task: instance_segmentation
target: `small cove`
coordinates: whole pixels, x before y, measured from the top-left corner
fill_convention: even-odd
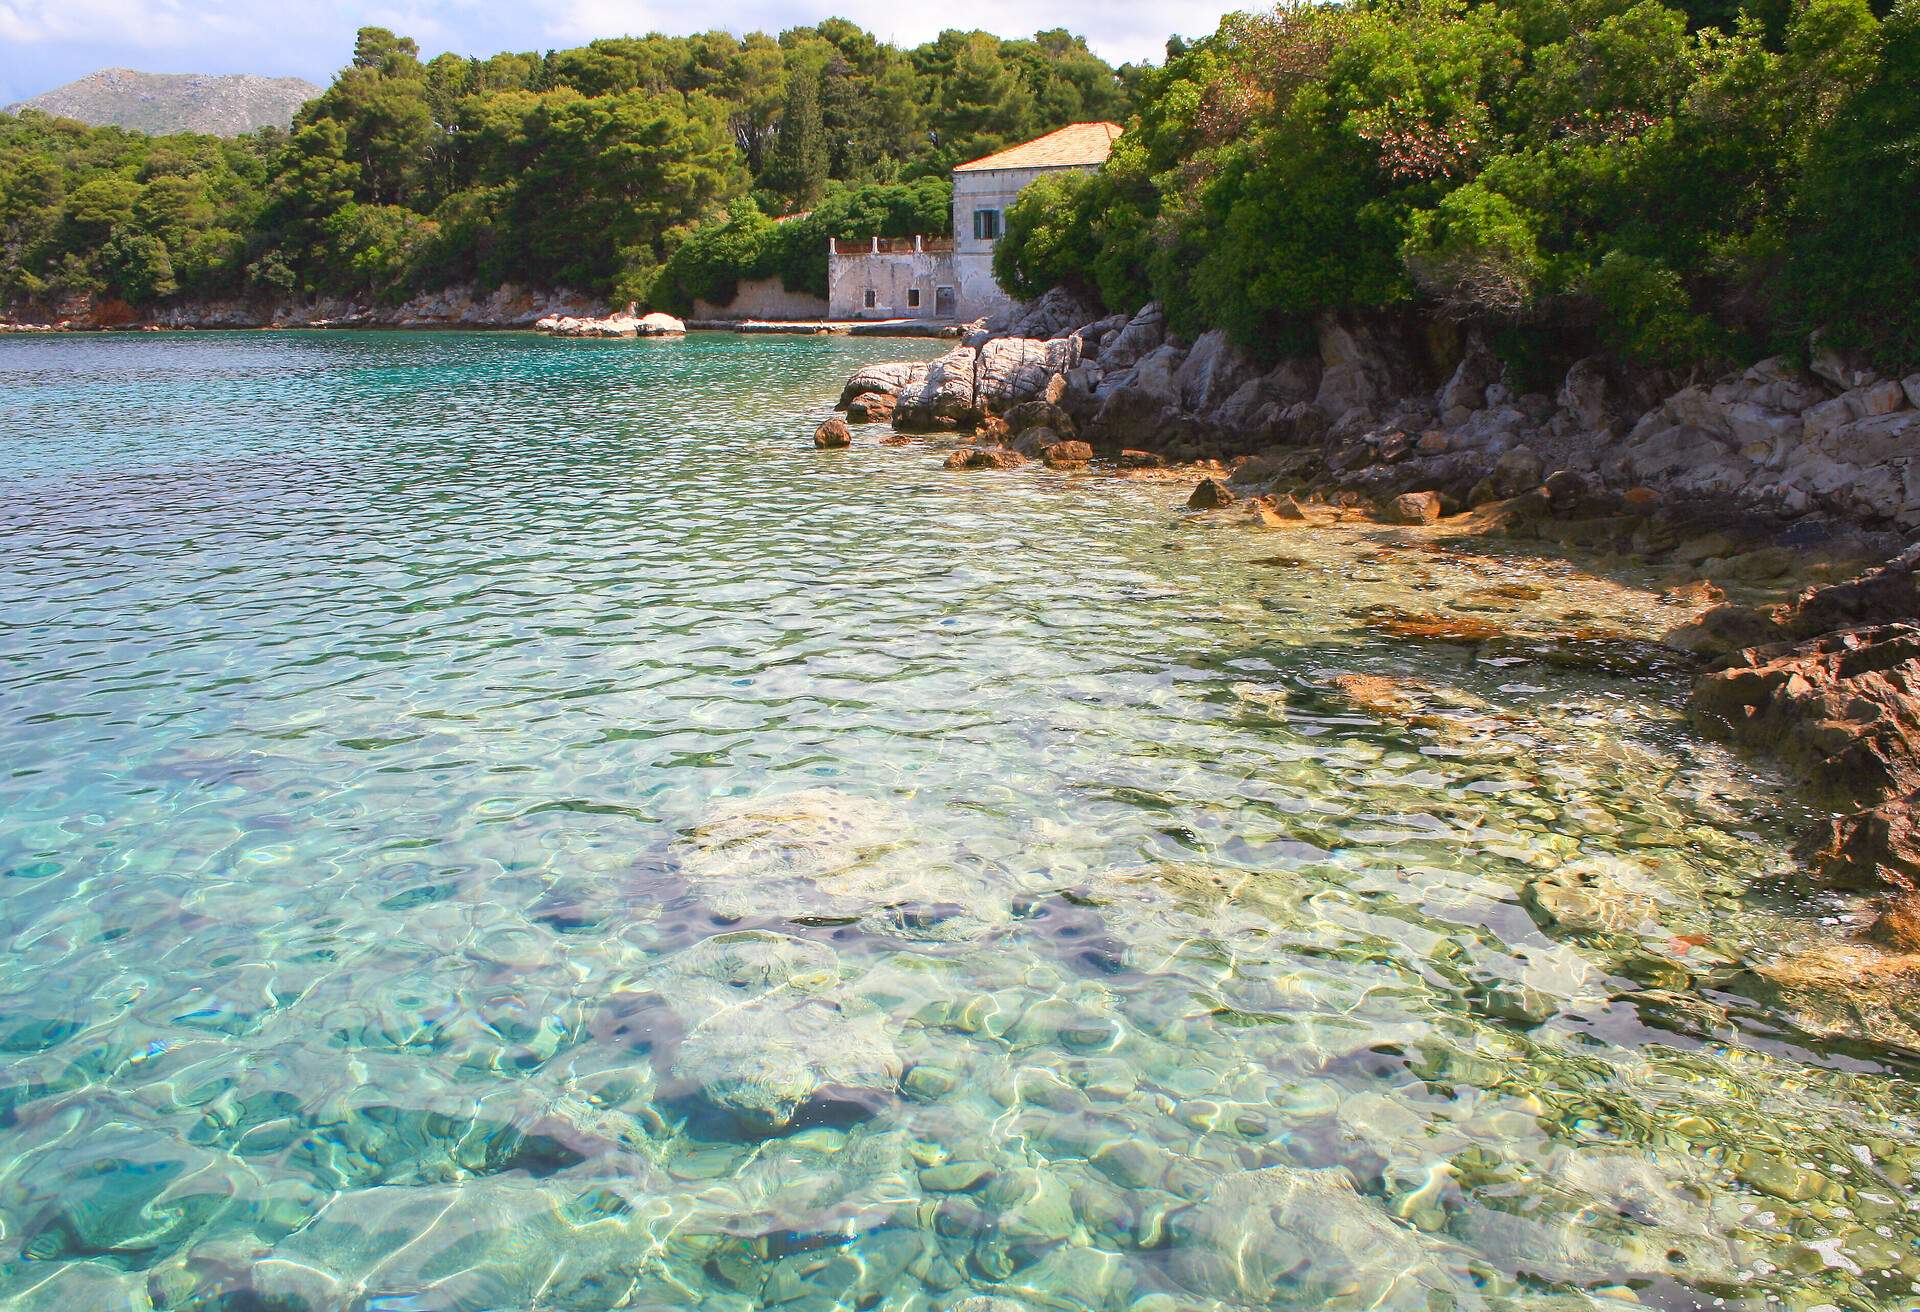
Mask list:
[[[1671,674],[1392,637],[1375,621],[1449,604],[1541,636],[1586,623],[1646,641],[1666,623],[1656,580],[1598,579],[1562,562],[1479,545],[1421,552],[1385,530],[1262,532],[1182,515],[1185,484],[1046,472],[954,474],[913,448],[814,452],[806,438],[849,371],[919,344],[805,338],[566,343],[505,334],[277,334],[0,340],[1,680],[0,918],[11,948],[0,968],[0,1297],[21,1308],[997,1308],[1431,1308],[1727,1307],[1905,1307],[1920,1273],[1911,1178],[1920,1161],[1911,1019],[1780,983],[1767,970],[1824,940],[1823,909],[1782,894],[1802,816],[1789,784],[1688,731]]]

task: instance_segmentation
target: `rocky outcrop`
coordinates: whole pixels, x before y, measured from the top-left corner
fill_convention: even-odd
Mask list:
[[[1080,341],[1075,335],[1045,341],[1012,337],[995,339],[980,347],[975,362],[973,406],[982,414],[1003,415],[1020,404],[1042,397],[1051,380],[1080,364]]]
[[[1705,500],[1790,517],[1817,512],[1888,530],[1920,529],[1920,378],[1893,380],[1813,343],[1805,363],[1779,356],[1717,381],[1676,388],[1672,379],[1596,356],[1575,361],[1553,392],[1519,393],[1484,340],[1470,332],[1442,366],[1402,325],[1324,318],[1315,353],[1263,367],[1219,331],[1189,343],[1169,332],[1161,306],[1067,325],[1078,303],[1062,292],[1044,298],[1004,324],[1052,335],[1022,338],[983,323],[963,347],[929,364],[863,371],[849,385],[843,405],[862,388],[897,394],[896,426],[910,430],[964,430],[1003,416],[1011,438],[1039,426],[1087,443],[1100,455],[1146,450],[1175,460],[1234,457],[1280,449],[1313,451],[1319,464],[1289,473],[1322,493],[1361,497],[1386,511],[1407,492],[1436,492],[1445,506],[1475,507],[1516,500],[1551,480],[1548,508],[1556,515],[1621,508],[1627,496],[1649,487],[1674,501]]]
[[[487,293],[465,285],[418,295],[398,305],[379,305],[336,298],[318,298],[310,301],[280,302],[246,299],[176,302],[150,310],[136,322],[164,328],[361,327],[422,328],[527,328],[544,318],[559,316],[589,318],[606,313],[604,305],[596,298],[564,290],[538,291],[508,284]],[[101,307],[84,307],[81,313],[69,319],[67,327],[98,326]]]
[[[1814,877],[1827,886],[1886,895],[1880,934],[1904,940],[1915,925],[1914,909],[1920,902],[1920,603],[1920,545],[1850,581],[1806,592],[1790,607],[1754,611],[1726,607],[1705,617],[1704,632],[1761,640],[1727,655],[1697,681],[1689,705],[1695,723],[1708,734],[1780,760],[1807,782],[1811,801],[1838,811],[1807,839]]]
[[[897,402],[898,396],[906,390],[917,374],[924,373],[926,365],[911,363],[887,363],[864,366],[853,374],[845,386],[837,404],[841,408],[847,407],[853,399],[865,395],[882,394]]]
[[[658,312],[638,315],[631,306],[624,313],[588,318],[559,315],[545,317],[534,323],[535,330],[552,336],[577,337],[619,338],[684,335],[687,330],[685,323],[673,316]]]
[[[979,407],[975,375],[979,352],[963,345],[927,364],[923,373],[916,373],[901,390],[894,418],[895,427],[905,431],[953,430],[970,427],[984,416]]]

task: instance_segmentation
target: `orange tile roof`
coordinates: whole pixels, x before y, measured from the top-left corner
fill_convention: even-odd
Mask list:
[[[1005,169],[1092,166],[1103,165],[1111,153],[1113,142],[1124,131],[1120,125],[1109,121],[1073,124],[1033,140],[955,167],[955,172]]]

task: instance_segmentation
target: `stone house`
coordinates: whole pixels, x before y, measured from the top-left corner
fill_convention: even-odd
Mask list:
[[[1023,189],[1038,177],[1059,170],[1093,171],[1104,165],[1122,128],[1111,122],[1073,124],[1033,140],[955,167],[953,171],[953,239],[917,236],[833,241],[829,253],[828,315],[834,319],[929,318],[969,321],[1009,307],[1013,301],[992,276],[993,249],[1004,229],[1004,214]]]

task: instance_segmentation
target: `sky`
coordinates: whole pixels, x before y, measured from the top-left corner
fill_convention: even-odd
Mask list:
[[[323,85],[350,55],[354,30],[365,25],[383,26],[417,39],[426,58],[448,49],[464,55],[567,47],[600,37],[663,31],[674,35],[713,28],[772,32],[838,14],[887,39],[907,46],[931,38],[943,27],[982,28],[1010,37],[1060,25],[1085,36],[1096,51],[1113,62],[1161,58],[1168,34],[1197,35],[1213,30],[1223,12],[1242,7],[1217,0],[1057,0],[1043,8],[1026,0],[968,0],[959,6],[907,5],[895,0],[710,0],[700,4],[652,0],[0,0],[0,105],[36,95],[103,67],[127,67],[150,72],[237,73],[301,77]]]

